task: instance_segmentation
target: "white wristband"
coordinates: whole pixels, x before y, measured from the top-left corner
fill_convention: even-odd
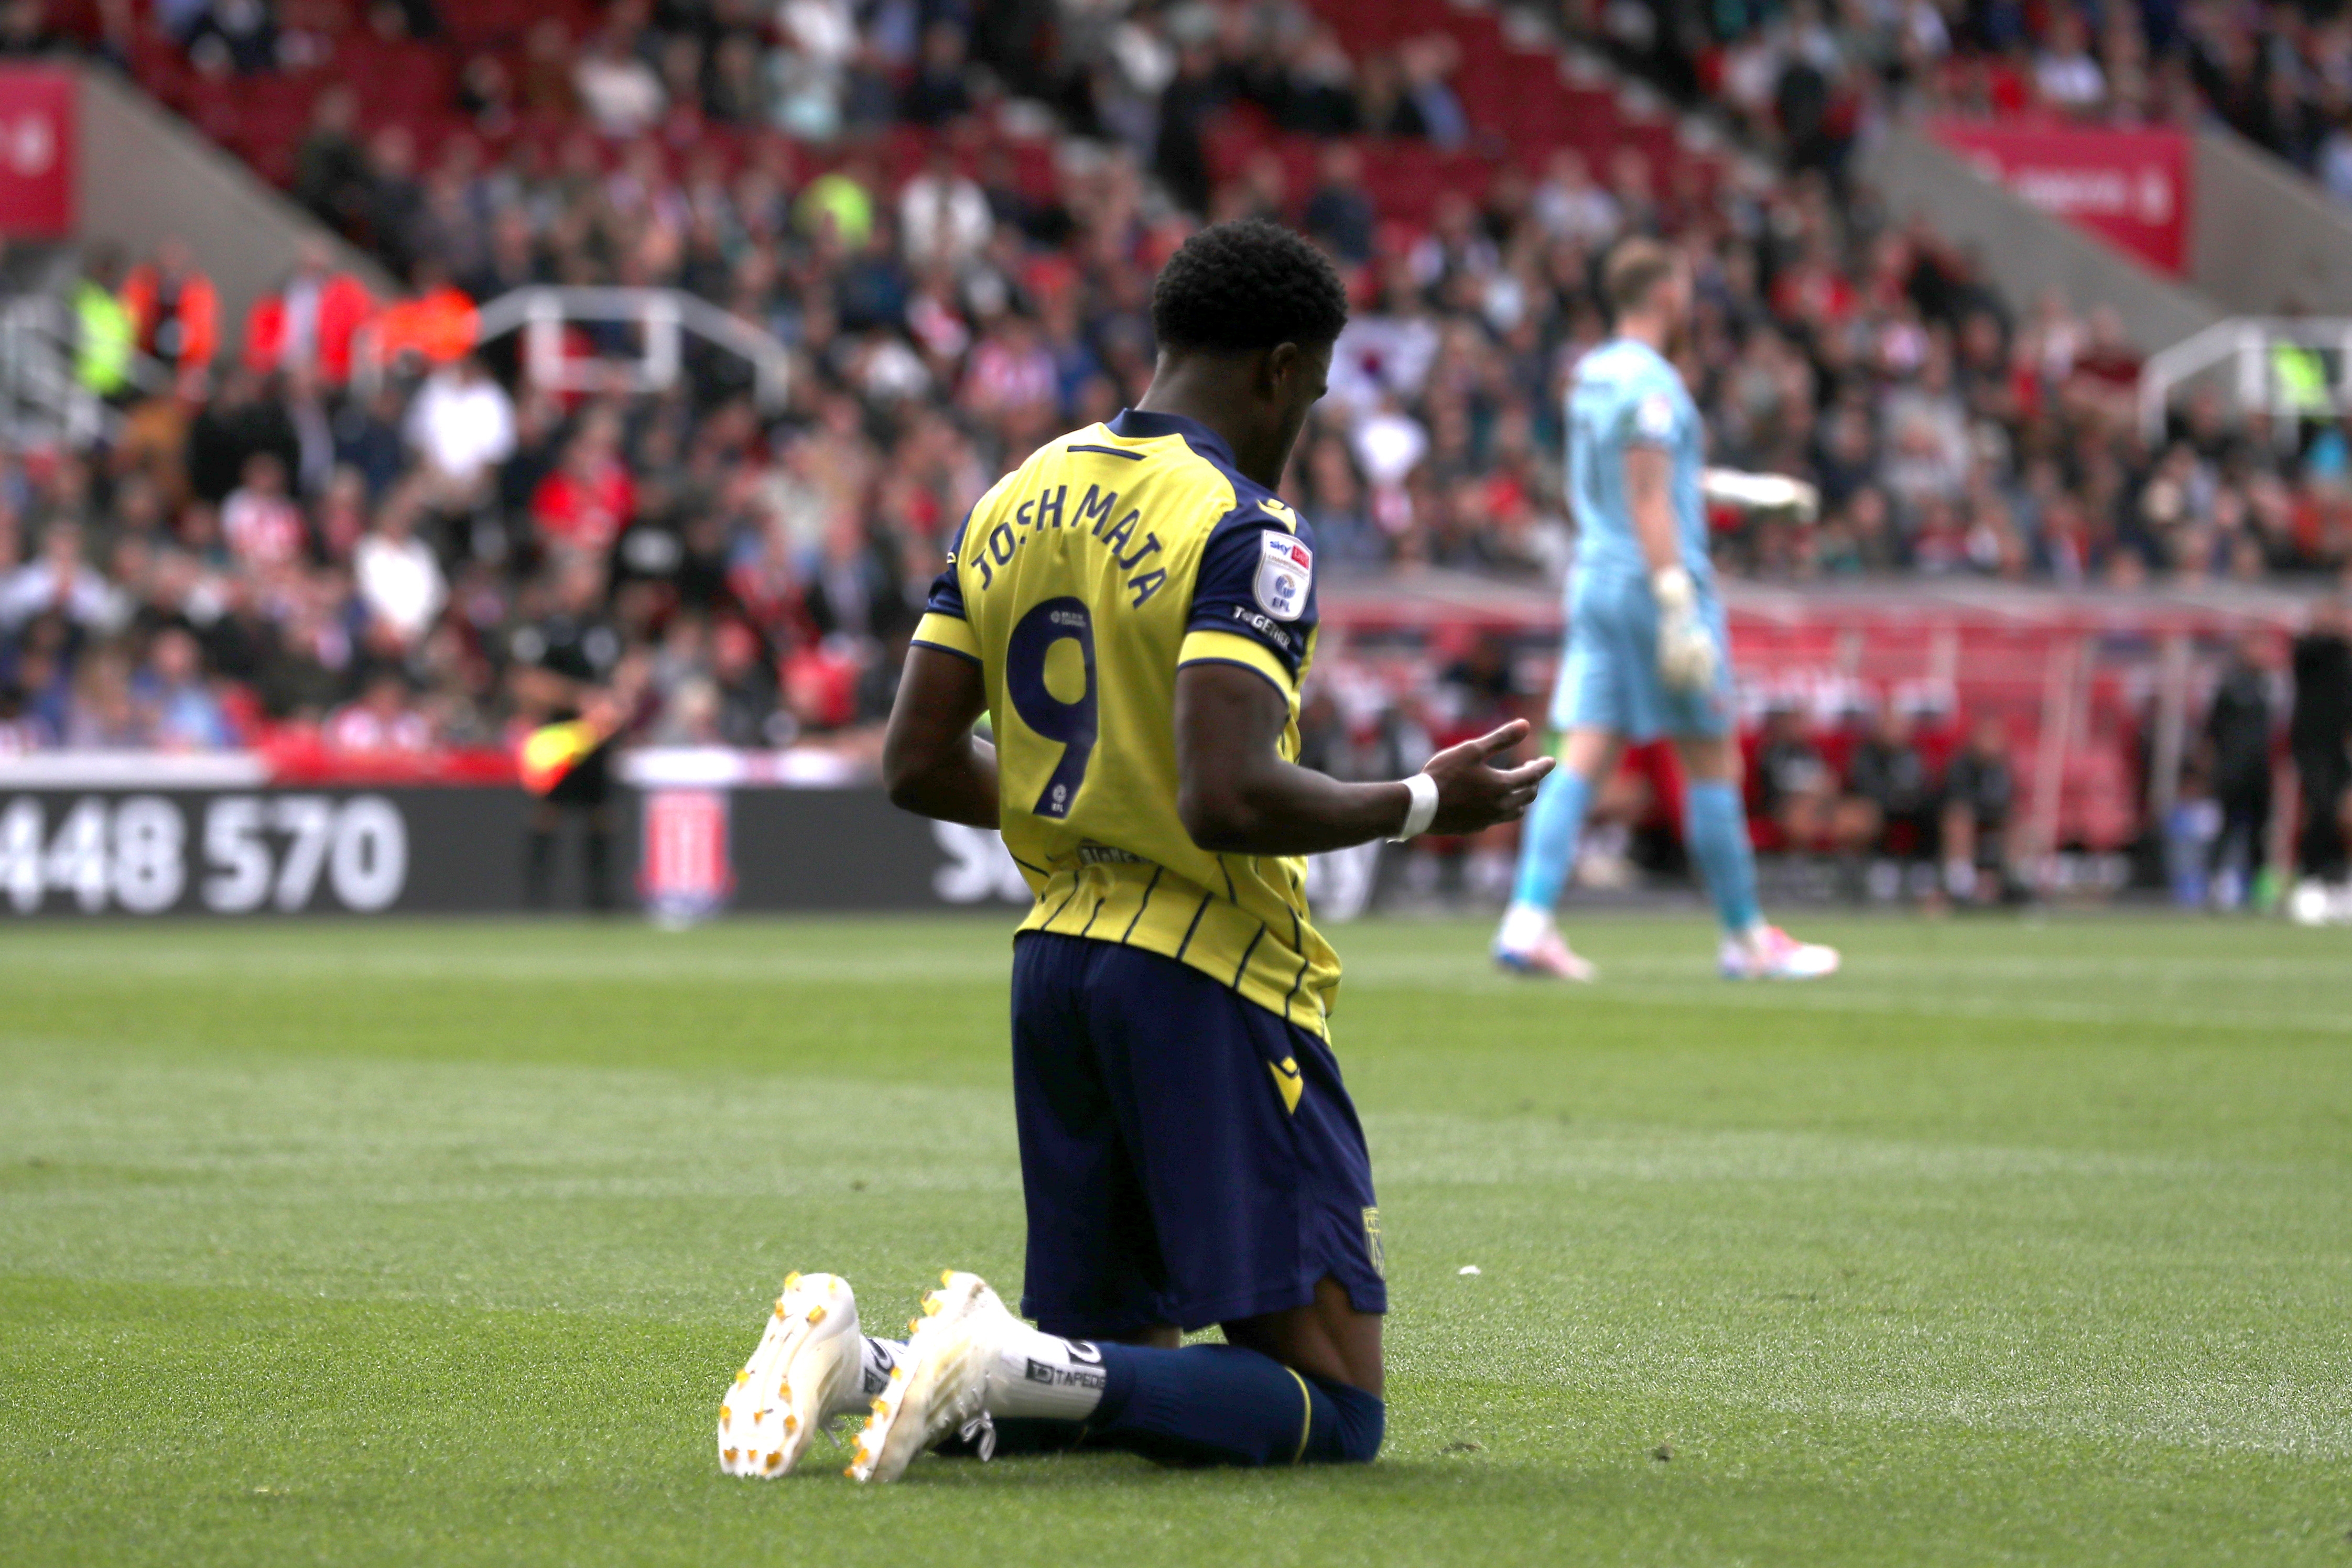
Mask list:
[[[1678,564],[1656,570],[1651,577],[1654,597],[1661,611],[1671,615],[1687,612],[1695,603],[1695,586],[1687,570]]]
[[[1425,832],[1433,820],[1439,802],[1439,790],[1434,779],[1425,772],[1418,772],[1403,781],[1411,795],[1410,804],[1402,826],[1391,841],[1402,842]]]

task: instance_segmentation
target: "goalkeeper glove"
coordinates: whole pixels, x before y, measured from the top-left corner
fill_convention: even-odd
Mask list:
[[[1784,476],[1747,473],[1724,469],[1708,469],[1703,476],[1703,490],[1710,501],[1751,511],[1781,514],[1804,526],[1816,521],[1821,507],[1818,488],[1809,482]]]
[[[1811,525],[1818,519],[1821,507],[1820,495],[1817,486],[1808,481],[1786,477],[1783,481],[1787,486],[1788,501],[1780,509],[1800,525]]]
[[[1660,676],[1671,688],[1703,692],[1716,678],[1718,655],[1716,642],[1698,615],[1695,586],[1687,570],[1677,564],[1653,572],[1651,581],[1659,612],[1657,661]]]

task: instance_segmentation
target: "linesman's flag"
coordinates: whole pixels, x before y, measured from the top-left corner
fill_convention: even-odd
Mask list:
[[[532,795],[545,796],[611,737],[610,728],[585,718],[544,726],[530,733],[519,747],[518,762],[520,783]]]

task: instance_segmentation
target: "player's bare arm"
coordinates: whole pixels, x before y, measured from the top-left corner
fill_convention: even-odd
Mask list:
[[[1201,847],[1220,852],[1285,855],[1321,852],[1396,835],[1406,823],[1412,793],[1405,782],[1346,783],[1284,759],[1276,747],[1288,718],[1286,697],[1262,676],[1237,666],[1206,664],[1185,666],[1178,674],[1176,713],[1179,771],[1179,810],[1188,832]],[[1512,768],[1492,764],[1527,738],[1528,725],[1516,722],[1435,755],[1424,770],[1437,787],[1437,810],[1426,831],[1469,833],[1522,816],[1555,760],[1548,756]]]
[[[1627,445],[1623,455],[1624,489],[1635,532],[1644,560],[1653,575],[1682,567],[1672,497],[1673,455],[1666,446],[1644,443]]]
[[[1664,446],[1638,442],[1626,447],[1623,455],[1624,489],[1635,535],[1649,572],[1659,612],[1657,660],[1660,675],[1671,685],[1688,690],[1705,689],[1717,675],[1717,652],[1697,614],[1696,585],[1681,561],[1672,494],[1673,455]]]
[[[998,768],[994,747],[973,732],[987,705],[982,667],[971,660],[919,643],[910,648],[886,734],[882,768],[890,800],[897,807],[929,818],[989,829],[999,827]]]

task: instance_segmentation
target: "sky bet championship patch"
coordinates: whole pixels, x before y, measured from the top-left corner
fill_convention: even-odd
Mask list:
[[[1277,621],[1291,622],[1304,613],[1312,570],[1312,552],[1297,536],[1269,530],[1262,536],[1262,557],[1255,582],[1255,595],[1260,607]]]

